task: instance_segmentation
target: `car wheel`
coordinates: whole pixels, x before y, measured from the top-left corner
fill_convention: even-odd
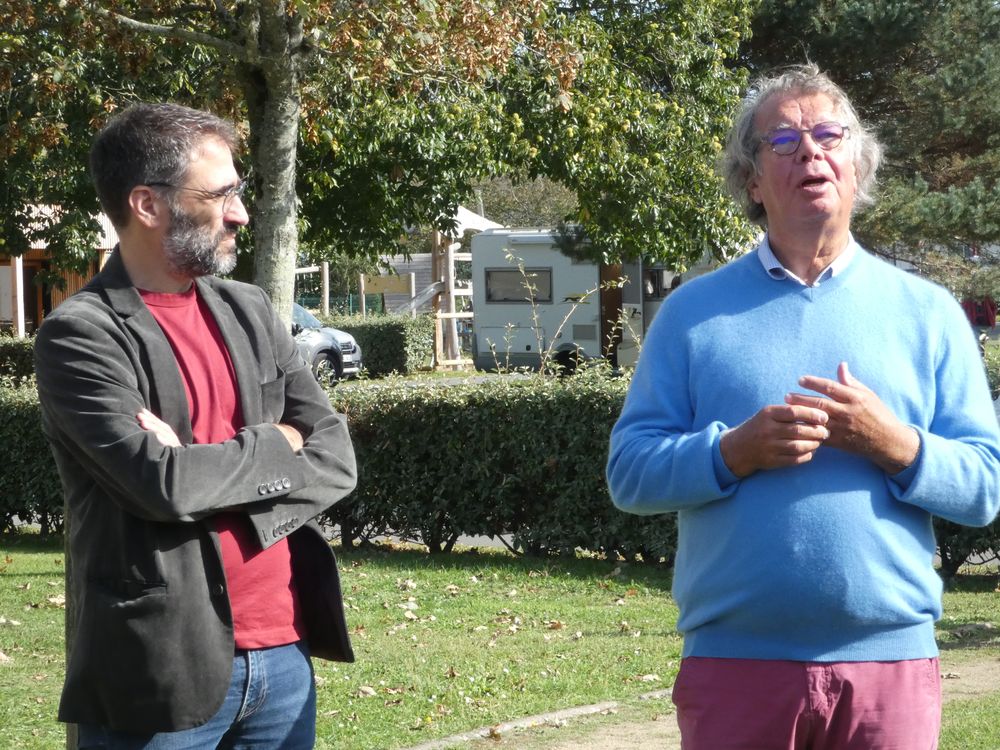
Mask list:
[[[329,351],[318,353],[313,360],[312,365],[312,371],[317,380],[321,383],[332,382],[340,380],[342,376],[341,366],[339,360]]]
[[[568,349],[557,351],[552,358],[556,366],[557,373],[561,376],[572,376],[583,362],[585,358],[578,348],[574,350]]]

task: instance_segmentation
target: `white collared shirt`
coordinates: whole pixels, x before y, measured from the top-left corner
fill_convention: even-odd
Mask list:
[[[772,279],[779,281],[787,279],[791,279],[804,286],[810,286],[798,276],[784,267],[774,253],[769,243],[769,237],[766,233],[758,248],[758,257],[765,270]],[[811,286],[816,287],[839,274],[848,266],[856,253],[857,245],[852,235],[849,233],[846,248],[817,277]]]

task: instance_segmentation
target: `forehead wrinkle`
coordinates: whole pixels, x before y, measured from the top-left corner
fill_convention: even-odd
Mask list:
[[[787,127],[801,127],[803,119],[806,115],[824,112],[829,114],[817,115],[813,125],[826,121],[839,120],[844,118],[839,105],[825,93],[817,91],[800,91],[776,92],[772,94],[760,104],[754,119],[755,128],[759,132],[764,133],[774,128]],[[770,125],[764,120],[765,116],[778,118]]]

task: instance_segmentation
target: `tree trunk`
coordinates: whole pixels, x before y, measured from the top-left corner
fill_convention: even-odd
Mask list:
[[[296,194],[296,154],[301,103],[299,92],[299,48],[301,44],[301,21],[286,14],[282,3],[260,3],[257,32],[257,47],[259,55],[254,62],[241,64],[240,72],[248,110],[250,159],[253,169],[253,194],[254,280],[270,297],[278,313],[290,326],[298,245]]]

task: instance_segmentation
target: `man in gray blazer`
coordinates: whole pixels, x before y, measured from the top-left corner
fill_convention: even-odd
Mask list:
[[[313,519],[351,491],[356,481],[355,459],[344,417],[334,412],[265,295],[257,287],[217,278],[235,266],[235,235],[248,220],[232,155],[237,139],[231,125],[207,113],[173,105],[136,105],[115,116],[95,139],[90,165],[101,205],[114,224],[121,242],[103,269],[85,288],[50,314],[38,334],[34,353],[43,423],[64,486],[68,514],[73,631],[59,718],[79,725],[79,748],[312,748],[315,735],[315,691],[310,656],[353,662],[334,555]]]

